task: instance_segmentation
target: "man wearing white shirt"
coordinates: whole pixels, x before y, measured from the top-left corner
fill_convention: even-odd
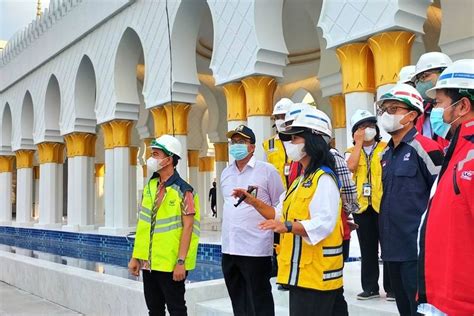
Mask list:
[[[259,229],[258,224],[266,219],[254,208],[245,203],[234,206],[237,201],[232,195],[235,188],[241,188],[256,187],[254,194],[266,203],[273,206],[278,204],[280,195],[285,191],[279,173],[271,164],[256,160],[253,155],[255,148],[255,136],[252,130],[242,124],[234,130],[228,132],[227,136],[230,140],[230,153],[236,160],[221,173],[221,189],[224,197],[222,235],[222,268],[226,284],[232,303],[234,315],[274,315],[274,305],[270,281],[272,266],[271,260],[273,248],[273,232]]]

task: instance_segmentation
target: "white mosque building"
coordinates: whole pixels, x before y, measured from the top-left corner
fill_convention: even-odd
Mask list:
[[[343,151],[351,141],[349,118],[359,107],[373,111],[374,98],[397,82],[400,67],[415,63],[419,56],[428,51],[442,51],[455,60],[474,57],[473,0],[368,0],[362,1],[334,0],[52,0],[48,8],[39,12],[35,20],[0,45],[0,225],[80,231],[98,230],[105,234],[122,235],[134,230],[141,188],[147,177],[145,162],[149,153],[146,149],[151,139],[166,133],[177,135],[187,152],[178,165],[179,173],[193,185],[201,195],[202,208],[210,211],[206,201],[211,183],[228,164],[228,145],[225,132],[244,123],[254,130],[259,143],[274,133],[270,117],[273,106],[280,98],[287,97],[296,102],[313,102],[332,118],[337,147]],[[207,218],[202,223],[218,230],[220,219]],[[263,147],[257,146],[256,157],[263,158]]]

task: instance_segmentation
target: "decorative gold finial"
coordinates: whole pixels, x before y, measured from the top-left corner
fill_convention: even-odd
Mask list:
[[[41,0],[38,0],[37,3],[37,10],[36,15],[37,17],[41,17],[42,13],[41,4]]]

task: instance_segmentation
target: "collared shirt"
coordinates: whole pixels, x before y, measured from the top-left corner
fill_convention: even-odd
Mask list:
[[[381,158],[382,170],[383,193],[379,221],[382,255],[382,259],[386,261],[404,261],[417,260],[417,237],[418,229],[422,215],[426,208],[431,187],[440,169],[443,159],[442,149],[436,142],[421,135],[413,127],[405,136],[398,146],[394,148],[393,139],[389,142]]]
[[[330,151],[333,155],[335,159],[335,172],[338,178],[341,183],[341,188],[340,193],[344,212],[348,214],[357,213],[359,210],[359,206],[357,198],[357,187],[352,179],[350,170],[348,168],[347,163],[342,155],[335,149],[331,149]]]
[[[233,161],[221,174],[221,190],[224,199],[223,212],[222,235],[222,252],[226,254],[258,257],[267,256],[271,256],[273,251],[273,231],[269,230],[266,231],[259,229],[258,224],[266,219],[259,212],[247,203],[243,202],[237,207],[233,205],[238,201],[232,195],[233,189],[240,188],[246,189],[250,186],[257,186],[257,197],[268,205],[275,206],[278,204],[279,198],[284,191],[283,185],[279,174],[275,168],[271,164],[257,160],[253,156],[241,172]]]

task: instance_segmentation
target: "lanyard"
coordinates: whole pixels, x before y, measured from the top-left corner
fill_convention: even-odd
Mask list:
[[[366,158],[367,168],[367,180],[370,185],[371,181],[371,161],[375,150],[378,145],[378,142],[376,142],[373,146],[371,151],[370,154],[367,154],[365,150],[365,148],[363,151]]]

